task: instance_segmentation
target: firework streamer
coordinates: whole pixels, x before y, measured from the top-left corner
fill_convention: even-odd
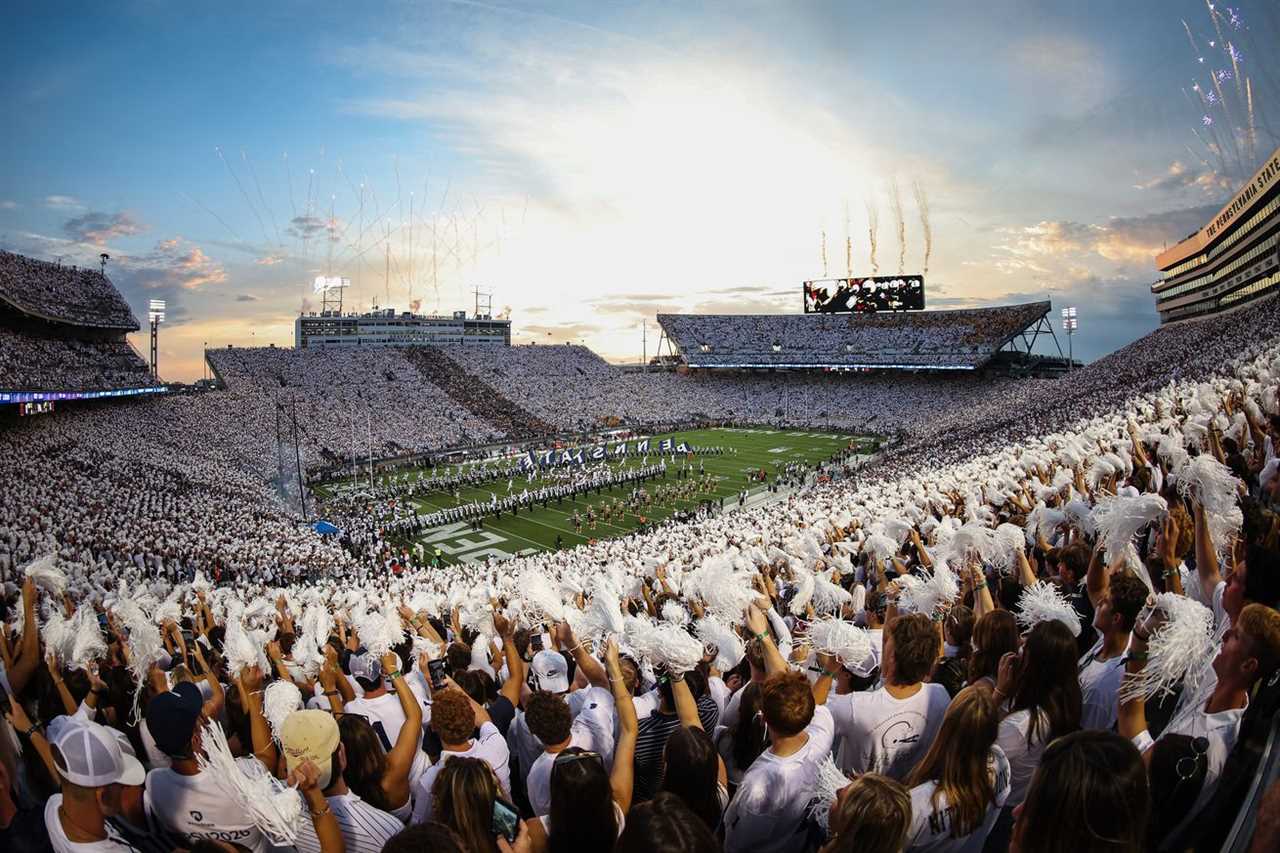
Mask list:
[[[873,275],[878,275],[877,248],[878,222],[878,211],[873,201],[867,201],[866,207],[868,226],[869,247],[870,257],[869,257]]]
[[[233,179],[246,203],[257,220],[262,231],[264,242],[270,244],[270,239],[267,233],[263,220],[244,187],[238,176],[225,158],[220,147],[215,146],[215,150],[218,156]]]
[[[905,224],[899,188],[896,178],[890,178],[889,187],[892,210],[895,218],[899,244],[899,254],[898,275],[904,274],[905,269],[905,253],[906,249],[905,232]]]
[[[852,248],[851,227],[848,203],[846,201],[844,205],[844,214],[846,237],[845,243],[846,253],[846,273],[848,278],[852,278]]]
[[[924,256],[922,273],[927,275],[929,266],[932,246],[932,236],[928,200],[924,189],[918,180],[913,185],[913,190],[918,211],[920,217],[924,244]]]
[[[237,242],[244,242],[243,238],[220,216],[197,199],[184,191],[180,191],[180,194],[214,218],[234,237]]]
[[[823,277],[826,278],[828,274],[828,268],[826,244],[826,233],[824,227],[820,232],[820,253],[823,272]]]
[[[276,246],[282,246],[277,221],[273,211],[266,199],[254,167],[251,160],[247,156],[246,150],[242,148],[241,152],[243,161],[246,165],[253,180],[262,208],[267,212],[268,218],[272,223],[273,229],[276,239]]]
[[[1248,125],[1248,145],[1251,162],[1256,162],[1257,158],[1257,139],[1252,86],[1252,79],[1246,81],[1246,101]]]

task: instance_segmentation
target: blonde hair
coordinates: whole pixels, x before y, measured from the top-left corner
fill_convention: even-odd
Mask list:
[[[978,828],[996,798],[989,762],[990,749],[997,739],[1000,715],[993,693],[979,687],[969,687],[959,692],[948,708],[941,727],[929,750],[906,781],[909,788],[931,781],[938,783],[931,798],[933,806],[944,795],[951,814],[951,838],[963,838]]]
[[[498,849],[491,828],[493,802],[501,796],[500,784],[489,764],[481,759],[456,756],[444,758],[444,764],[434,782],[432,791],[434,818],[452,828],[462,840],[469,853],[497,853]]]
[[[830,827],[835,838],[823,849],[823,853],[900,853],[905,846],[912,819],[911,799],[906,787],[894,779],[876,774],[865,774],[855,779],[841,794],[831,817]]]

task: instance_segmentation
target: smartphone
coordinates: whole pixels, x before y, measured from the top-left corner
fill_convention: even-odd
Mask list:
[[[446,663],[444,659],[436,659],[428,662],[428,673],[432,690],[435,691],[443,690],[446,685],[445,681],[446,675]]]
[[[544,650],[543,637],[541,633],[538,633],[531,636],[530,640],[530,644],[535,653]]]
[[[499,798],[495,798],[493,808],[491,830],[495,835],[500,835],[510,843],[514,843],[518,834],[519,826],[519,816],[514,806]]]

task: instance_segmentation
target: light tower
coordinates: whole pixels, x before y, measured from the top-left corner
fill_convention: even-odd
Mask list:
[[[1073,368],[1074,363],[1072,341],[1074,332],[1078,329],[1077,309],[1074,306],[1062,308],[1062,318],[1064,331],[1067,333],[1069,345],[1069,360],[1068,367],[1069,373]]]
[[[152,299],[149,303],[148,317],[150,325],[150,367],[153,380],[158,380],[158,361],[157,352],[158,330],[159,325],[165,318],[166,300]]]
[[[329,276],[316,276],[313,283],[314,293],[321,296],[322,304],[321,309],[322,315],[341,316],[344,290],[350,286],[350,280],[346,278]]]

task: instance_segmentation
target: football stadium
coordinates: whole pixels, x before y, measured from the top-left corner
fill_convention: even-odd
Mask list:
[[[243,276],[289,276],[286,310],[244,286],[234,308],[251,326],[288,329],[291,346],[256,336],[211,345],[187,315],[209,273],[205,254],[173,237],[139,261],[106,250],[142,227],[62,195],[45,198],[73,236],[0,256],[0,849],[67,853],[525,851],[808,853],[844,851],[1259,851],[1280,846],[1280,149],[1198,183],[1181,165],[1170,181],[1218,195],[1191,208],[1201,228],[1164,249],[1147,232],[1188,218],[1161,210],[1087,226],[993,227],[1019,274],[1095,240],[1109,264],[1134,255],[1125,230],[1142,231],[1140,297],[1149,320],[1104,314],[1120,297],[1091,306],[1129,341],[1091,360],[1073,356],[1076,304],[1031,283],[982,301],[959,296],[931,273],[879,274],[873,232],[866,274],[832,276],[822,231],[822,275],[781,282],[793,311],[753,295],[696,301],[638,297],[645,336],[639,362],[586,343],[551,270],[530,271],[517,287],[549,295],[534,311],[495,311],[478,281],[472,310],[391,295],[413,252],[393,260],[391,214],[315,217],[310,197],[288,222],[297,240],[328,240],[295,264],[254,250]],[[374,248],[381,266],[370,307],[355,298],[340,258]],[[269,205],[249,162],[216,153],[253,213]],[[199,351],[198,380],[166,379],[168,338]],[[1253,105],[1253,84],[1219,76],[1208,111],[1229,95]],[[1246,25],[1210,4],[1220,39]],[[1203,40],[1231,66],[1244,79],[1244,55]]]

